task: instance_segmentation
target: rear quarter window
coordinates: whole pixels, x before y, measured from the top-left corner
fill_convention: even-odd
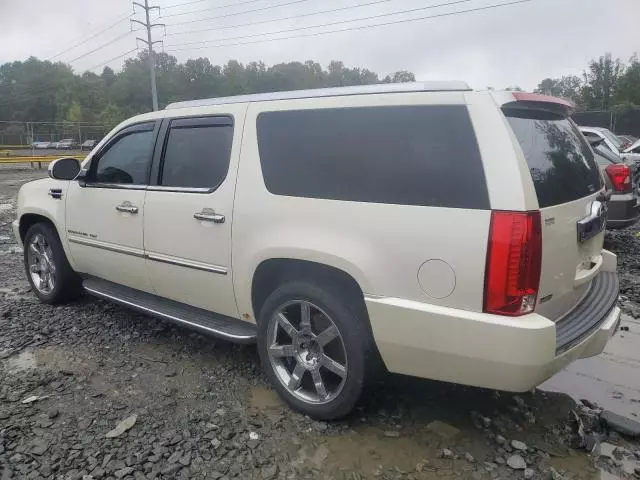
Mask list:
[[[431,105],[427,106],[400,106],[302,110],[265,112],[258,115],[257,130],[260,159],[265,185],[269,192],[279,195],[361,202],[478,209],[489,209],[489,203],[482,163],[475,136],[466,107],[461,105]]]
[[[508,108],[503,110],[508,121],[519,143],[528,165],[535,188],[540,208],[567,203],[589,195],[600,189],[602,180],[592,152],[586,140],[572,121],[553,112],[531,109]]]

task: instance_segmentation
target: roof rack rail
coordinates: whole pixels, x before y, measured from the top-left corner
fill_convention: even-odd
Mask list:
[[[301,90],[255,94],[203,99],[171,103],[164,109],[174,109],[207,106],[226,104],[306,98],[340,96],[373,94],[388,93],[425,92],[456,91],[470,91],[471,89],[466,82],[456,81],[434,81],[428,82],[396,83],[327,88]]]

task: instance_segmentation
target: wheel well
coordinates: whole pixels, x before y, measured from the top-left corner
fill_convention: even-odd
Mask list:
[[[36,214],[24,214],[20,219],[19,228],[20,238],[23,243],[27,232],[31,226],[37,223],[46,223],[50,225],[57,234],[57,229],[53,223],[50,219],[44,216]]]
[[[364,307],[364,298],[362,290],[354,278],[345,272],[337,268],[314,262],[295,259],[277,258],[263,261],[255,271],[252,283],[252,307],[257,320],[262,306],[269,295],[280,285],[286,281],[306,279],[332,286],[357,301]]]

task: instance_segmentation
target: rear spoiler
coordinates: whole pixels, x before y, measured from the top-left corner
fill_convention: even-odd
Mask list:
[[[575,110],[575,105],[572,101],[565,99],[543,94],[523,92],[508,92],[512,97],[514,101],[508,101],[502,105],[502,108],[524,108],[526,109],[550,111],[568,118]]]

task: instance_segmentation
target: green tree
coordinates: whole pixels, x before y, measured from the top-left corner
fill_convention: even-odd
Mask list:
[[[640,62],[636,54],[630,60],[630,64],[625,70],[624,74],[619,78],[615,94],[615,104],[621,104],[626,102],[638,105],[640,105]]]
[[[73,99],[69,108],[66,116],[66,120],[70,122],[81,122],[83,119],[82,114],[82,110],[81,106],[79,102]]]
[[[584,84],[582,90],[582,103],[585,108],[591,110],[607,110],[612,106],[614,97],[618,88],[618,84],[625,72],[625,67],[619,59],[613,59],[611,54],[608,53],[590,62],[588,68],[583,74]]]
[[[581,104],[582,98],[581,99],[582,80],[576,76],[564,76],[560,78],[547,78],[541,81],[538,86],[534,91],[538,93],[560,97],[572,100],[577,104]]]
[[[383,80],[384,83],[397,83],[414,82],[416,81],[415,76],[412,72],[407,71],[403,70],[395,72],[391,75],[387,75]]]
[[[83,121],[104,123],[111,126],[132,115],[149,111],[151,107],[150,80],[147,60],[148,52],[144,51],[134,58],[127,59],[119,72],[106,66],[99,75],[91,72],[75,74],[68,65],[31,58],[23,62],[13,62],[0,65],[0,119],[26,121]],[[207,58],[190,59],[181,64],[174,56],[163,53],[155,53],[159,107],[163,109],[168,103],[181,100],[252,93],[378,83],[380,79],[377,74],[367,69],[348,67],[339,61],[332,61],[325,70],[315,61],[289,62],[268,66],[261,62],[241,63],[233,59],[221,66],[212,64]],[[399,71],[386,77],[384,81],[395,82],[415,81],[414,75],[407,71]]]

